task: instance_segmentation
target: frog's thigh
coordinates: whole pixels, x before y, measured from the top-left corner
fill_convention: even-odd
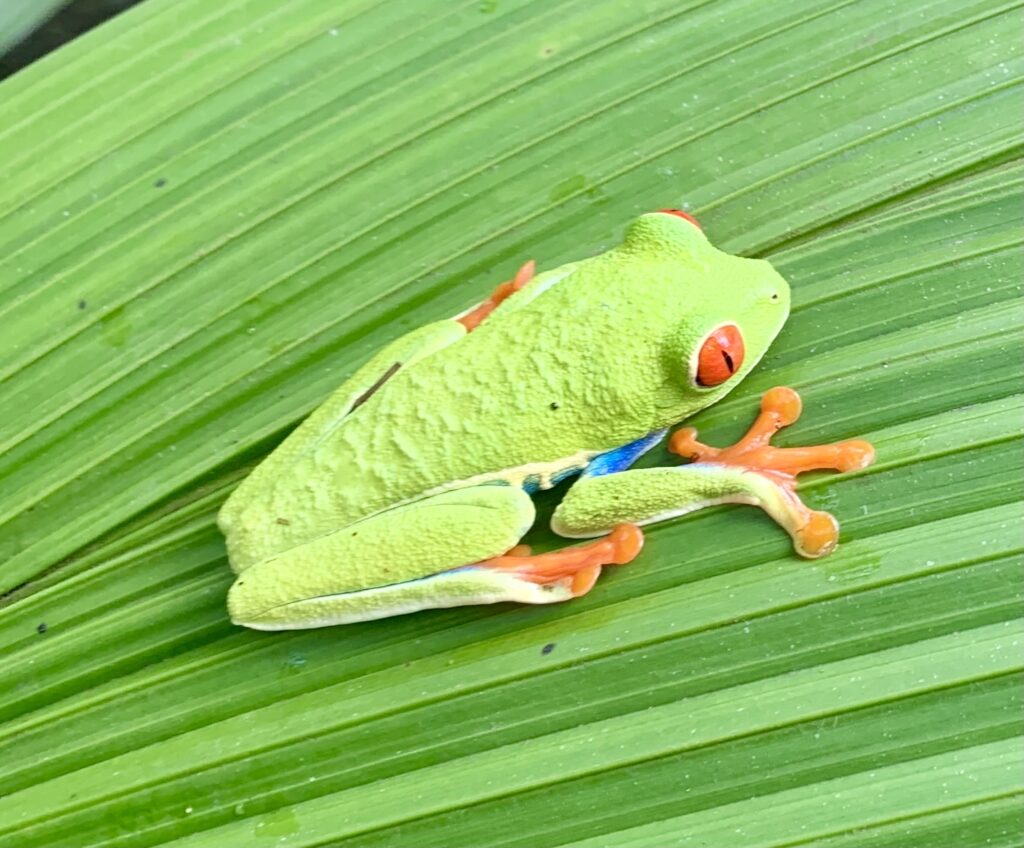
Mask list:
[[[384,617],[430,608],[510,601],[541,602],[564,600],[559,589],[542,586],[472,564],[506,553],[534,523],[535,511],[530,497],[518,486],[484,485],[443,493],[383,512],[254,565],[241,574],[229,593],[228,607],[234,623],[265,630],[309,628]]]

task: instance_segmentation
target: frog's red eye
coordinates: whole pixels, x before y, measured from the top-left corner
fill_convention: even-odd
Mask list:
[[[700,225],[696,219],[693,216],[686,212],[678,209],[667,208],[658,210],[661,213],[673,215],[682,218],[695,226],[699,229],[701,229]]]
[[[704,387],[718,386],[732,377],[742,366],[745,351],[742,335],[738,327],[732,324],[725,324],[712,331],[704,341],[698,355],[696,377],[697,384]]]

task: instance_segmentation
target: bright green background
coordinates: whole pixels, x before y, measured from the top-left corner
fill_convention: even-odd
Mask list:
[[[1021,210],[1022,22],[1019,5],[981,2],[608,1],[149,0],[0,85],[0,591],[0,846],[630,846],[819,846],[855,848],[1021,844],[1022,511]],[[312,632],[264,635],[231,627],[222,605],[230,576],[212,517],[231,485],[378,345],[417,324],[464,309],[531,256],[545,268],[609,247],[636,212],[686,204],[724,249],[771,258],[794,285],[794,315],[762,366],[733,396],[696,420],[708,441],[724,444],[744,429],[764,388],[789,383],[805,396],[805,417],[778,441],[789,445],[863,435],[877,444],[879,462],[861,475],[809,480],[806,499],[840,516],[845,542],[827,562],[795,560],[784,535],[751,509],[714,509],[652,529],[641,560],[605,576],[590,596],[559,608],[467,608]]]

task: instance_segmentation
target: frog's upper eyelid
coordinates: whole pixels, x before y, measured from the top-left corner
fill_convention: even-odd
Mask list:
[[[657,210],[657,211],[661,213],[673,215],[681,218],[689,222],[700,230],[703,230],[695,217],[685,211],[673,208],[666,208]]]

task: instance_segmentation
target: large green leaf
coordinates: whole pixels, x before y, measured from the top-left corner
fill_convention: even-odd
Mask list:
[[[0,85],[0,315],[0,480],[0,652],[0,845],[605,846],[967,846],[1020,844],[1022,583],[1020,297],[1022,68],[1019,5],[990,2],[583,2],[374,3],[369,0],[149,0]],[[845,541],[835,556],[815,565],[795,561],[782,534],[753,510],[716,508],[653,528],[642,559],[605,577],[587,598],[555,608],[490,607],[441,611],[321,631],[261,635],[230,626],[222,603],[230,577],[213,517],[228,488],[375,347],[415,325],[463,309],[530,255],[547,267],[609,246],[636,212],[686,204],[724,249],[771,258],[794,285],[794,316],[754,377],[695,423],[712,443],[738,435],[767,386],[790,383],[805,395],[805,416],[783,439],[791,444],[864,435],[877,445],[879,463],[859,475],[809,480],[807,500],[840,516]]]

